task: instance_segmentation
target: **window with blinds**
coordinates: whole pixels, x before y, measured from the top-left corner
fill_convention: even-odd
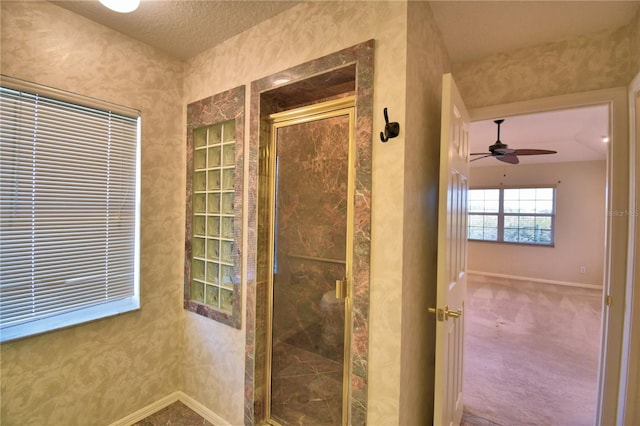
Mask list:
[[[127,113],[116,112],[106,103],[12,79],[3,76],[0,94],[0,341],[6,341],[121,313],[139,308],[139,129],[139,112],[117,107]]]

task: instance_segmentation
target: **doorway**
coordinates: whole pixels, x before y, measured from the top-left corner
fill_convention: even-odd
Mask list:
[[[354,97],[346,97],[305,107],[271,114],[271,141],[268,152],[271,208],[269,255],[270,272],[269,281],[267,371],[267,422],[278,425],[319,424],[334,425],[347,424],[348,394],[345,390],[350,374],[350,341],[349,320],[351,316],[350,291],[353,233],[353,169]]]
[[[620,349],[620,335],[615,326],[618,317],[623,311],[622,304],[613,309],[610,304],[613,294],[621,295],[625,289],[624,267],[611,259],[618,257],[624,259],[626,236],[622,232],[627,224],[608,215],[604,219],[606,231],[605,246],[603,259],[604,267],[601,275],[604,282],[601,292],[597,294],[594,306],[599,308],[597,313],[602,315],[602,328],[598,327],[596,334],[599,364],[596,368],[595,393],[593,414],[587,422],[605,423],[616,415],[611,411],[615,406],[615,383],[617,379],[617,367],[606,360],[612,359]],[[608,154],[604,171],[608,189],[603,196],[606,211],[615,211],[614,205],[622,206],[626,204],[624,192],[628,184],[624,177],[626,166],[623,161],[627,146],[625,134],[625,111],[622,102],[620,90],[613,89],[604,91],[564,96],[563,99],[549,99],[524,102],[472,111],[472,117],[474,121],[496,117],[512,117],[516,115],[601,104],[605,104],[609,109],[606,116],[611,119],[609,129],[615,137],[607,148]],[[494,273],[494,277],[505,280],[517,273],[507,270],[504,274]],[[549,286],[553,279],[542,279],[543,285]],[[532,262],[540,270],[545,263]],[[612,280],[613,275],[622,278],[619,282]],[[504,306],[508,311],[510,302],[504,300]],[[576,272],[584,272],[584,267],[576,267]],[[557,279],[554,281],[577,281],[581,280]],[[588,288],[584,289],[574,288],[578,292],[584,290],[588,292]],[[474,187],[473,172],[470,184]],[[571,324],[557,324],[557,326],[571,326]],[[514,141],[513,148],[520,148]],[[469,267],[470,273],[475,268]],[[612,198],[612,192],[617,195]],[[562,385],[559,380],[556,385]]]

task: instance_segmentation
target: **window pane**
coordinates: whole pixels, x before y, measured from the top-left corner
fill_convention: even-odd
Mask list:
[[[504,241],[507,242],[517,242],[518,240],[518,229],[516,228],[508,228],[510,229],[505,228],[504,231]]]
[[[484,201],[473,200],[469,200],[468,209],[469,213],[475,213],[484,212]]]
[[[553,200],[554,190],[554,188],[536,188],[536,199],[539,200]]]
[[[528,243],[532,243],[535,241],[534,236],[534,230],[532,229],[522,229],[522,227],[519,231],[518,240],[520,242]]]
[[[552,213],[553,211],[553,202],[551,201],[542,201],[538,200],[537,202],[536,200],[536,213]]]
[[[536,198],[536,193],[537,189],[535,188],[523,188],[515,191],[519,191],[519,196],[520,200],[535,200]]]
[[[472,227],[483,227],[484,225],[484,216],[482,215],[478,215],[470,214],[469,217],[469,226]]]
[[[468,239],[472,239],[481,240],[483,239],[483,228],[481,227],[469,227]]]
[[[555,188],[509,188],[505,189],[477,190],[470,190],[469,202],[475,213],[502,213],[494,215],[469,214],[469,226],[475,229],[469,229],[470,238],[518,243],[535,244],[553,244],[553,228],[554,200]],[[499,227],[503,235],[498,235]],[[502,190],[502,199],[499,195]],[[501,223],[502,227],[497,226]]]
[[[485,240],[490,240],[494,241],[497,240],[498,215],[488,215],[470,214],[468,217],[469,221],[468,230],[468,239]]]
[[[520,190],[518,189],[504,189],[504,199],[505,201],[509,200],[513,201],[514,200],[519,200],[520,198]]]
[[[488,213],[497,213],[499,210],[499,202],[497,201],[488,201],[486,202],[485,203],[485,209],[484,211]]]
[[[521,229],[524,228],[533,228],[535,224],[535,217],[531,216],[522,216],[520,217],[519,218],[519,226]]]
[[[505,216],[504,220],[504,224],[505,230],[509,228],[517,228],[519,225],[519,217],[517,216]]]
[[[498,216],[494,215],[486,215],[488,216],[484,216],[484,227],[487,228],[496,228],[497,230],[498,224]]]
[[[519,209],[518,213],[535,213],[536,209],[536,204],[535,200],[521,200],[520,203]]]
[[[541,229],[550,230],[552,221],[551,222],[551,217],[537,217],[535,223],[536,223],[536,227],[537,229]]]
[[[552,242],[552,235],[551,231],[543,230],[539,231],[538,232],[538,241],[543,244],[551,244]]]
[[[497,229],[485,229],[484,236],[484,240],[497,241]]]
[[[499,189],[473,189],[468,191],[469,208],[468,208],[469,212],[498,212],[499,204]]]
[[[519,212],[520,204],[519,200],[506,200],[505,198],[504,205],[504,212],[507,213],[517,213]]]

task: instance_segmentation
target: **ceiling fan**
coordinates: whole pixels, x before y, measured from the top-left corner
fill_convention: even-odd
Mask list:
[[[488,157],[495,157],[497,160],[512,164],[518,164],[519,162],[518,156],[527,155],[532,155],[555,154],[557,151],[537,149],[514,149],[508,148],[508,146],[500,141],[500,127],[504,120],[505,119],[500,119],[493,122],[497,124],[497,142],[489,147],[489,153],[471,153],[470,156],[482,156],[469,160],[474,161]]]

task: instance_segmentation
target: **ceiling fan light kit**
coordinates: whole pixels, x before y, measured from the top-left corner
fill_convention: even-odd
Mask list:
[[[500,131],[501,125],[504,121],[504,119],[493,120],[497,125],[497,139],[495,143],[488,148],[490,152],[478,153],[471,153],[470,156],[481,156],[470,160],[471,161],[476,161],[482,159],[482,158],[493,157],[500,161],[511,164],[518,164],[519,162],[518,156],[527,155],[537,155],[554,154],[558,151],[535,149],[514,149],[508,148],[508,145],[501,142],[500,137]]]

